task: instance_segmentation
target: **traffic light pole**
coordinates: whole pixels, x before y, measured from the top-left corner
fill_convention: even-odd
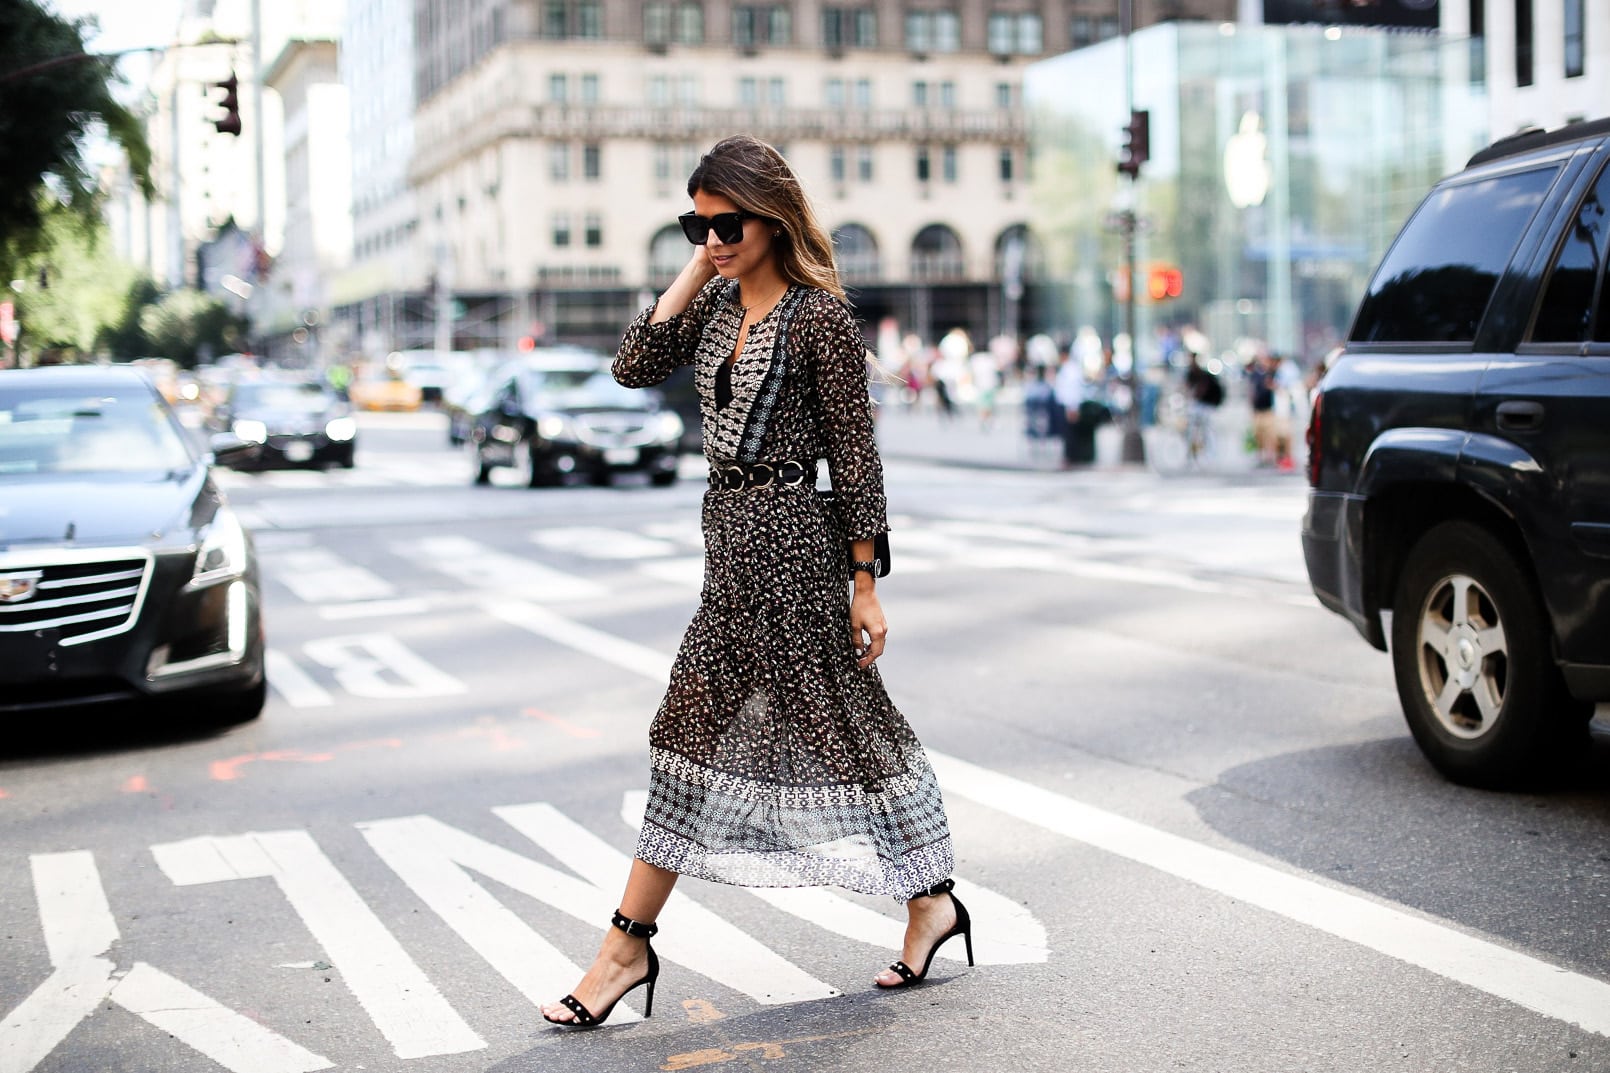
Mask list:
[[[1140,349],[1136,335],[1136,244],[1139,158],[1132,168],[1121,168],[1129,177],[1130,198],[1128,207],[1120,214],[1123,243],[1124,270],[1128,277],[1123,307],[1124,330],[1129,339],[1130,363],[1126,377],[1130,391],[1130,403],[1123,430],[1121,461],[1127,464],[1144,464],[1146,460],[1144,441],[1141,431]],[[1132,44],[1133,20],[1133,0],[1120,0],[1120,27],[1123,40],[1125,100],[1130,119],[1131,138],[1133,143],[1135,125]],[[1142,150],[1143,156],[1150,151],[1148,146]]]

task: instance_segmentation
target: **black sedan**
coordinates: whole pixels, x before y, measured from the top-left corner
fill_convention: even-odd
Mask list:
[[[355,464],[357,425],[348,405],[330,387],[317,381],[248,380],[234,384],[225,402],[213,414],[213,428],[229,431],[244,441],[260,445],[256,454],[231,468],[287,466],[324,467],[334,465],[351,469]]]
[[[573,475],[606,485],[619,473],[645,473],[655,486],[675,483],[684,424],[677,414],[663,407],[656,393],[624,388],[613,380],[602,357],[587,351],[535,352],[496,370],[489,381],[484,410],[477,415],[470,432],[475,482],[486,484],[494,467],[514,467],[522,484],[534,487],[555,484]]]
[[[0,713],[15,714],[86,703],[183,696],[188,703],[179,713],[226,721],[254,718],[264,703],[263,641],[257,568],[250,538],[209,477],[209,459],[195,450],[159,393],[140,371],[127,367],[60,367],[0,371]],[[255,448],[228,435],[212,443],[219,461],[252,453]]]

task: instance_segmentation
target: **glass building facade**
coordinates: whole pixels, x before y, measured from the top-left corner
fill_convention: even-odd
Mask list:
[[[1205,332],[1215,354],[1258,344],[1310,363],[1343,338],[1374,268],[1401,225],[1436,179],[1461,167],[1487,140],[1484,90],[1470,63],[1470,44],[1431,34],[1314,26],[1268,26],[1196,22],[1155,25],[1129,38],[1134,107],[1149,112],[1149,156],[1135,184],[1115,169],[1129,116],[1125,90],[1125,42],[1118,38],[1037,64],[1027,71],[1032,226],[1045,267],[1047,330],[1068,334],[1088,325],[1109,340],[1122,326],[1123,210],[1136,213],[1136,334],[1143,359],[1153,356],[1161,329],[1191,325]],[[1178,297],[1151,298],[1148,281],[1171,281]]]

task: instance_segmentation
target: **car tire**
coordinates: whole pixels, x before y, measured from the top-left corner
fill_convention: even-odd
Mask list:
[[[679,474],[675,469],[669,471],[652,474],[650,480],[652,485],[658,487],[668,487],[673,485],[677,482]]]
[[[1532,784],[1567,741],[1570,728],[1585,725],[1573,716],[1581,706],[1570,698],[1552,654],[1551,630],[1529,569],[1503,542],[1473,522],[1452,520],[1432,528],[1415,544],[1404,563],[1394,600],[1391,650],[1398,695],[1412,735],[1432,765],[1452,782],[1496,789]]]
[[[472,464],[473,484],[483,486],[490,483],[491,467],[485,461],[479,446],[474,446],[472,450]]]
[[[254,685],[234,692],[207,691],[197,697],[197,709],[207,723],[219,726],[231,726],[252,721],[260,716],[267,699],[267,676],[262,674]]]
[[[342,456],[339,462],[341,468],[350,470],[355,468],[355,449],[348,449]]]
[[[593,471],[587,476],[590,484],[597,487],[608,487],[612,485],[614,481],[614,475],[612,471],[606,468],[602,468]]]

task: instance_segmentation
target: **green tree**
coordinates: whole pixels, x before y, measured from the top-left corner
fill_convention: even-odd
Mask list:
[[[0,269],[11,269],[39,249],[43,236],[42,193],[87,217],[98,212],[97,186],[83,155],[85,139],[97,122],[126,152],[134,178],[149,198],[156,193],[150,177],[151,153],[140,120],[113,97],[114,58],[86,54],[83,40],[91,19],[65,20],[42,9],[36,0],[0,0]]]
[[[151,354],[173,359],[186,367],[192,367],[201,360],[240,350],[247,334],[248,323],[245,317],[233,312],[219,299],[198,291],[182,289],[167,293],[156,305],[146,306],[141,316],[140,325],[152,347]]]
[[[47,197],[42,208],[37,251],[23,262],[20,277],[23,289],[16,295],[23,347],[28,350],[57,349],[82,355],[95,352],[109,328],[120,320],[139,272],[113,255],[104,222],[97,216],[86,217]]]
[[[155,349],[141,323],[147,307],[158,305],[162,296],[161,290],[150,277],[142,273],[136,277],[124,295],[119,314],[114,322],[106,326],[97,341],[97,348],[117,359],[125,360],[155,354]]]

